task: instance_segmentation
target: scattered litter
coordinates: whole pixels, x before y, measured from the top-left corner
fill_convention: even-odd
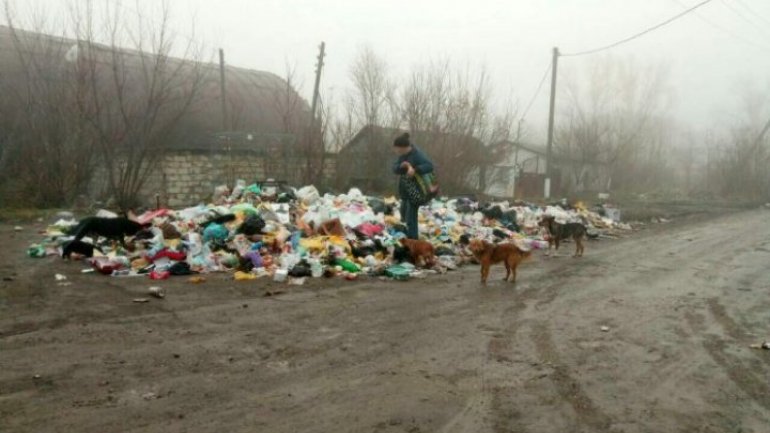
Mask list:
[[[59,282],[67,280],[67,277],[65,275],[59,274],[55,274],[55,277],[56,281],[60,281]]]
[[[436,199],[420,209],[420,237],[432,243],[438,254],[434,270],[415,269],[399,243],[406,230],[399,217],[399,201],[393,197],[368,197],[356,188],[340,195],[324,194],[311,185],[296,189],[273,182],[257,185],[238,180],[232,188],[222,184],[214,189],[213,203],[176,210],[156,209],[137,216],[137,221],[149,224],[149,228],[125,240],[130,242],[127,248],[102,237],[90,261],[93,269],[85,271],[120,277],[134,276],[160,280],[176,276],[187,276],[190,283],[199,284],[207,281],[201,274],[229,271],[234,279],[245,281],[267,276],[279,283],[297,284],[307,278],[335,277],[351,281],[367,278],[387,278],[401,280],[419,278],[454,270],[469,262],[467,239],[476,238],[497,242],[511,242],[525,250],[542,250],[549,246],[537,222],[544,215],[552,215],[558,222],[582,222],[592,236],[598,239],[615,237],[632,227],[620,221],[620,210],[608,202],[609,196],[602,196],[598,205],[590,209],[582,203],[541,206],[520,202],[480,203],[466,198]],[[37,258],[62,254],[62,246],[73,238],[69,234],[78,223],[72,214],[61,213],[57,221],[45,229],[45,239],[27,249],[28,256]],[[118,216],[104,209],[95,215],[110,218]],[[93,243],[94,239],[84,238],[82,242]]]
[[[165,297],[165,292],[163,288],[157,286],[153,286],[148,289],[148,294],[157,298],[161,299]]]
[[[288,270],[283,269],[279,269],[275,271],[274,278],[273,278],[275,282],[285,282],[288,276]]]
[[[244,281],[257,279],[257,277],[255,274],[239,271],[233,275],[233,279],[237,281]]]
[[[14,229],[14,231],[19,232],[23,231],[23,227],[19,226],[15,226]]]
[[[168,279],[171,275],[172,274],[168,271],[160,271],[154,270],[149,273],[149,278],[153,280],[163,280]]]
[[[270,297],[282,294],[286,293],[285,292],[285,290],[279,289],[276,289],[272,290],[266,290],[264,294],[264,297]]]
[[[610,331],[610,327],[606,326],[601,326],[600,330],[603,332],[608,332]]]
[[[751,344],[750,347],[754,349],[759,349],[770,350],[770,341],[759,344]]]
[[[135,303],[147,303],[151,300],[148,298],[134,298],[133,301]]]
[[[150,392],[143,394],[142,397],[145,400],[151,400],[160,398],[156,393],[152,392]]]
[[[92,269],[85,269],[81,270],[81,273],[85,274],[87,273],[91,273],[95,272],[95,269],[91,268]]]
[[[290,278],[289,280],[289,284],[291,285],[295,285],[300,286],[305,284],[306,278],[302,277],[303,278]]]

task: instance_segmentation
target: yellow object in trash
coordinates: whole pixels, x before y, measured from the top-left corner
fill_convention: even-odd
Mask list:
[[[131,265],[132,269],[136,270],[141,269],[149,265],[149,263],[146,259],[142,258],[138,258],[131,262]]]
[[[256,280],[257,276],[253,274],[240,271],[238,271],[233,276],[234,280],[239,281]]]

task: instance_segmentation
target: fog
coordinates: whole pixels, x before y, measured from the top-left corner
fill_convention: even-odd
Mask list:
[[[489,70],[495,93],[507,99],[510,94],[522,108],[529,102],[550,60],[551,48],[557,46],[563,53],[581,51],[609,44],[655,25],[699,2],[692,0],[655,0],[613,1],[584,0],[447,2],[435,0],[383,2],[379,1],[175,0],[170,2],[174,20],[171,26],[179,38],[194,38],[211,49],[224,48],[229,64],[284,74],[288,63],[295,66],[301,94],[310,101],[317,44],[324,40],[328,46],[322,86],[323,91],[340,94],[350,87],[349,67],[360,48],[366,44],[385,60],[395,75],[428,58],[449,59],[454,63]],[[741,98],[748,88],[769,93],[770,77],[770,2],[759,0],[717,0],[658,30],[600,54],[560,59],[560,73],[567,76],[606,56],[632,58],[639,65],[666,65],[670,71],[671,116],[698,129],[726,123],[742,105]],[[548,86],[546,82],[525,120],[543,139],[548,107]],[[17,1],[15,6],[20,15],[44,9],[51,20],[64,11],[65,0]],[[131,13],[150,14],[157,3],[153,0],[119,1]]]
[[[108,58],[100,58],[96,48],[84,50],[75,70],[66,68],[39,47],[25,46],[6,36],[6,59],[27,51],[38,58],[35,69],[21,65],[18,83],[8,78],[4,84],[10,92],[2,103],[6,126],[5,167],[40,146],[38,121],[50,122],[59,145],[74,147],[92,159],[92,146],[102,146],[101,160],[110,161],[126,149],[169,146],[172,130],[202,136],[220,131],[279,133],[292,137],[301,149],[283,150],[304,161],[302,170],[284,170],[303,174],[292,182],[328,184],[330,188],[345,188],[377,172],[385,155],[370,153],[358,166],[362,173],[346,172],[344,164],[326,171],[326,153],[342,159],[357,135],[366,130],[378,153],[386,152],[395,130],[410,129],[452,179],[444,184],[449,192],[481,191],[497,197],[511,196],[522,173],[543,177],[558,174],[561,194],[589,194],[606,191],[640,194],[661,190],[668,195],[770,200],[770,2],[755,0],[700,0],[497,2],[489,0],[450,4],[444,1],[354,1],[118,0],[97,3],[86,0],[8,0],[3,18],[16,28],[80,39],[86,49],[102,42]],[[553,155],[561,162],[550,161],[546,143],[553,47],[559,48]],[[140,159],[128,179],[118,170],[113,185],[124,185],[131,202],[144,187],[144,174],[157,171],[156,162]],[[135,75],[131,94],[144,102],[139,104],[109,96],[123,94],[123,78],[130,73],[121,59],[138,52],[152,54],[142,62],[143,80]],[[327,44],[317,110],[311,122],[296,92],[309,104],[312,99],[319,43]],[[156,98],[153,78],[161,79],[169,96],[180,82],[191,105],[175,108],[171,99]],[[220,48],[232,73],[232,91],[222,93],[214,64]],[[65,79],[71,72],[91,77],[91,97],[105,103],[89,107],[79,100],[83,83]],[[88,180],[88,162],[72,186],[61,183],[50,197],[72,196]],[[183,74],[164,74],[165,69],[147,67],[170,56],[182,58]],[[545,160],[528,168],[519,163],[517,148],[523,143]],[[62,160],[47,158],[36,160],[40,170],[22,170],[21,174],[64,170]],[[53,73],[62,74],[57,88],[39,87]],[[76,103],[79,110],[71,120],[58,107]],[[382,175],[366,188],[383,189],[391,183]],[[83,70],[84,65],[112,64],[116,68]],[[102,124],[94,125],[94,109],[104,109]],[[170,35],[175,43],[156,44],[160,33]],[[155,127],[137,129],[134,118],[141,118]],[[71,122],[72,132],[56,129],[57,122]],[[24,181],[31,189],[42,181],[34,175]],[[196,119],[202,111],[188,107],[199,102],[209,114]],[[49,105],[36,112],[31,100]],[[537,195],[546,188],[538,186],[528,193]],[[14,91],[27,85],[28,95]]]

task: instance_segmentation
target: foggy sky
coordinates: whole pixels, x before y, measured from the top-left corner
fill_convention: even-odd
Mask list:
[[[458,66],[485,67],[491,74],[496,95],[501,100],[512,94],[523,108],[531,98],[550,60],[551,47],[558,46],[562,52],[582,51],[615,42],[677,14],[700,0],[533,0],[527,1],[365,0],[170,0],[174,15],[174,29],[184,37],[191,35],[190,21],[196,21],[196,38],[211,49],[224,47],[228,64],[284,74],[287,62],[296,65],[302,93],[309,101],[312,90],[314,65],[320,40],[328,45],[322,88],[339,96],[349,85],[349,67],[358,49],[367,44],[386,60],[396,75],[428,59],[448,58]],[[641,38],[598,55],[560,59],[560,71],[566,74],[608,54],[622,58],[633,56],[638,65],[668,63],[674,104],[670,111],[676,119],[702,130],[729,124],[740,109],[739,95],[751,87],[770,97],[770,0],[715,0],[698,11]],[[541,132],[547,118],[549,85],[547,81],[525,121],[529,127]],[[53,15],[67,0],[16,1],[20,13],[40,6]],[[121,2],[134,12],[150,13],[157,0],[109,0]]]

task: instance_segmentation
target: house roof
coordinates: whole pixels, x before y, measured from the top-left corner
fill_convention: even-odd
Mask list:
[[[378,141],[392,140],[404,132],[404,129],[384,127],[373,125],[367,125],[362,128],[341,150],[349,149],[355,146],[360,142],[362,138],[368,134],[373,134]],[[483,146],[483,143],[477,138],[470,136],[464,136],[457,134],[453,134],[441,132],[421,131],[409,131],[410,139],[419,146],[427,141],[439,141],[447,139],[458,138],[468,140],[468,144],[472,145]]]
[[[547,150],[546,146],[529,143],[506,141],[502,141],[494,145],[498,147],[508,146],[525,150],[543,157],[547,157]],[[558,153],[554,148],[553,155],[554,163],[581,163],[582,161],[576,158],[572,158]],[[593,161],[593,163],[602,165],[607,163],[606,162],[598,160]]]
[[[303,127],[309,119],[309,106],[285,80],[273,73],[236,67],[227,65],[225,70],[226,82],[226,99],[228,103],[229,127],[240,130],[253,131],[258,134],[271,134],[293,132]],[[67,52],[79,42],[71,39],[22,30],[13,30],[5,25],[0,28],[0,93],[23,81],[26,72],[17,50],[18,46],[14,39],[14,31],[20,40],[23,54],[40,58],[45,67],[51,69],[50,76],[56,79],[64,75],[57,73],[70,65],[65,59]],[[223,130],[222,126],[218,64],[197,62],[205,76],[198,99],[182,122],[186,130],[195,130],[196,134],[204,135]],[[140,76],[142,69],[142,53],[128,49],[121,49],[128,72]],[[108,45],[94,44],[90,48],[103,51],[97,58],[109,63],[111,49]],[[290,110],[293,128],[288,127],[287,114]],[[282,101],[288,98],[293,101],[291,109]],[[170,62],[178,64],[185,60],[174,58]],[[185,140],[191,147],[195,147],[194,140]],[[184,143],[176,143],[174,147],[184,147]]]

